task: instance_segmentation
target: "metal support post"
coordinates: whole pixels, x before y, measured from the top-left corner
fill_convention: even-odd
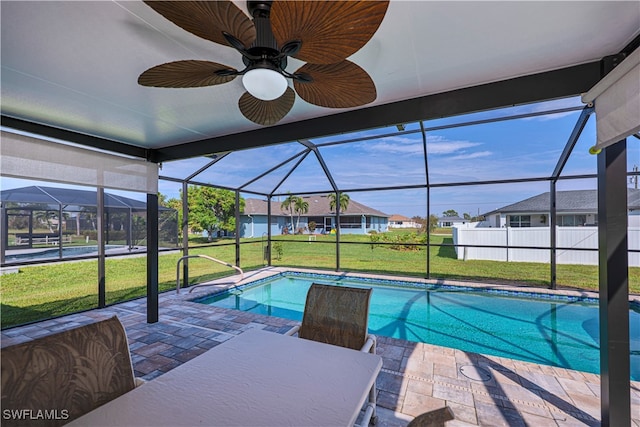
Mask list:
[[[147,323],[158,323],[159,313],[158,266],[159,268],[158,259],[159,242],[158,229],[158,216],[159,212],[158,205],[158,194],[147,194],[147,288]]]
[[[550,183],[550,212],[549,216],[550,238],[550,289],[556,289],[557,281],[557,229],[556,222],[557,224],[556,181],[552,180]]]
[[[189,256],[189,236],[188,217],[189,213],[188,204],[188,185],[187,181],[182,181],[182,221],[181,225],[182,233],[182,247],[183,251],[182,256]],[[183,278],[185,286],[188,286],[189,280],[189,271],[188,258],[185,258],[183,265]]]
[[[623,140],[602,150],[598,157],[598,228],[599,250],[599,293],[601,389],[601,425],[605,427],[631,426],[630,401],[630,360],[628,282],[627,189],[627,168],[626,141]]]
[[[106,303],[106,291],[105,244],[104,239],[105,233],[105,229],[108,225],[108,221],[105,225],[104,191],[104,187],[97,187],[97,210],[96,214],[98,261],[98,307],[105,307]]]
[[[240,195],[239,191],[235,191],[235,265],[240,267]]]

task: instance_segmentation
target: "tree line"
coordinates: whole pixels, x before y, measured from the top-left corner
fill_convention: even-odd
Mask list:
[[[204,186],[190,186],[188,192],[187,199],[189,215],[187,224],[190,232],[197,233],[206,232],[211,240],[218,231],[234,233],[236,228],[235,211],[235,191]],[[309,204],[303,197],[289,193],[281,204],[281,210],[289,214],[292,233],[300,229],[300,217],[309,212]],[[180,190],[180,198],[169,198],[158,192],[159,205],[174,209],[178,212],[178,223],[183,225],[182,198],[182,190]],[[347,211],[351,196],[345,193],[331,193],[328,195],[330,208],[333,212],[338,205],[342,212]],[[428,220],[420,216],[415,216],[411,218],[415,223],[419,225],[422,232],[426,232],[427,225],[432,232],[438,225],[438,216],[431,214]],[[459,217],[458,212],[453,209],[448,209],[442,213],[442,217]],[[484,218],[464,213],[463,218],[471,222],[480,220]],[[240,196],[239,201],[240,212],[244,212],[245,200]],[[182,227],[179,227],[179,232],[182,233]]]
[[[219,231],[234,233],[236,228],[235,211],[235,191],[204,186],[190,186],[187,194],[188,216],[188,229],[194,233],[206,232],[210,240]],[[291,232],[300,229],[300,217],[309,212],[309,203],[302,197],[289,193],[281,204],[281,211],[289,213],[291,221]],[[178,223],[183,224],[182,198],[184,197],[180,189],[180,198],[167,198],[163,193],[158,193],[159,205],[174,209],[178,212]],[[335,193],[330,193],[328,197],[331,211],[339,204],[341,211],[346,211],[349,205],[350,197],[345,193],[340,193],[339,199]],[[244,213],[245,200],[240,196],[239,201],[239,211]],[[179,232],[182,233],[182,227],[179,227]],[[294,224],[294,216],[298,218]]]

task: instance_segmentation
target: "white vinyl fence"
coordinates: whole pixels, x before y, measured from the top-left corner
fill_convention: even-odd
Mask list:
[[[510,227],[502,228],[495,228],[455,226],[453,230],[453,244],[458,245],[504,246],[507,248],[496,248],[456,246],[457,258],[465,260],[485,260],[550,263],[551,249],[516,249],[512,246],[525,247],[541,247],[548,248],[550,244],[550,229],[546,227],[514,228]],[[564,249],[556,249],[556,263],[561,264],[575,264],[598,265],[598,227],[558,227],[556,235],[556,248],[585,248],[596,249],[591,251]],[[640,227],[628,227],[628,249],[640,249]],[[640,253],[629,253],[629,266],[640,267]]]

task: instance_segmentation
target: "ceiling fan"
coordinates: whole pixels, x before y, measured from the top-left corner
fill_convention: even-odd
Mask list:
[[[364,105],[376,99],[376,89],[373,81],[365,70],[346,59],[365,45],[377,30],[387,10],[389,1],[247,1],[247,7],[252,19],[229,0],[221,1],[144,1],[147,5],[172,22],[192,34],[219,44],[234,47],[241,55],[245,67],[242,71],[219,63],[201,60],[184,60],[166,63],[148,69],[139,76],[138,83],[143,86],[177,88],[190,88],[224,84],[241,75],[246,92],[239,98],[239,109],[246,118],[259,125],[272,125],[283,119],[293,106],[296,92],[303,100],[315,105],[332,108],[346,108]],[[292,73],[286,70],[288,56],[307,63]],[[292,79],[295,92],[289,87],[287,79]]]

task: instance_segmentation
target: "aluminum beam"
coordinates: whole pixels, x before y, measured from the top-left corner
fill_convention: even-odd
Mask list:
[[[159,244],[158,227],[159,223],[158,216],[159,212],[158,205],[158,194],[147,194],[147,266],[147,323],[154,323],[158,322],[159,316],[159,295],[158,282],[159,275],[158,271],[159,261]]]
[[[624,140],[602,150],[598,157],[598,224],[599,256],[599,308],[600,328],[601,422],[603,427],[631,426],[630,401],[630,366],[628,260],[627,173],[626,141]]]
[[[560,157],[552,174],[552,177],[555,183],[560,175],[574,148],[585,126],[594,110],[594,106],[585,106],[582,111],[576,123],[568,140]]]

